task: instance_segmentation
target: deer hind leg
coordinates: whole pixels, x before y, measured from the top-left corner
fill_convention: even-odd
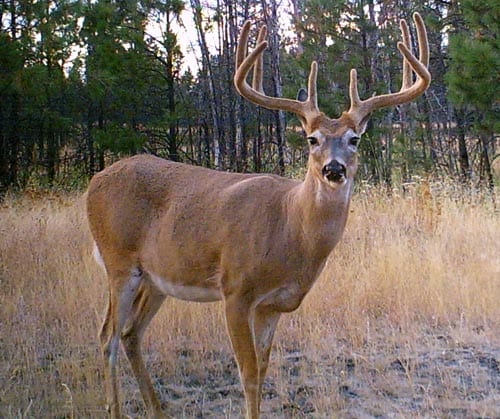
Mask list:
[[[231,297],[225,300],[226,318],[228,331],[237,361],[246,401],[247,419],[257,419],[260,415],[260,402],[262,386],[266,372],[274,334],[279,318],[279,313],[269,310],[255,307],[235,297]]]
[[[141,276],[142,272],[138,269],[134,269],[130,272],[126,273],[120,272],[108,274],[109,280],[109,293],[108,304],[104,321],[100,333],[101,348],[105,365],[105,377],[107,401],[107,407],[112,418],[120,418],[120,408],[117,375],[117,368],[118,352],[121,333],[126,321],[130,314],[134,300],[142,278]]]
[[[144,278],[140,285],[134,301],[131,313],[126,323],[121,336],[124,349],[138,383],[145,404],[146,410],[149,416],[154,418],[163,417],[160,403],[156,395],[141,354],[141,343],[144,332],[165,299],[164,295],[160,293],[148,279]]]

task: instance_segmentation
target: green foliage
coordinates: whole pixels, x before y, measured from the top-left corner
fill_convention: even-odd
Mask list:
[[[356,47],[359,34],[351,24],[350,15],[352,4],[340,1],[322,0],[312,0],[303,3],[302,21],[296,24],[297,28],[302,34],[301,50],[293,56],[284,55],[283,59],[284,63],[283,70],[287,81],[285,85],[287,97],[295,97],[299,88],[306,87],[311,61],[318,60],[319,68],[317,86],[321,94],[318,99],[320,108],[331,117],[338,117],[345,108],[349,69],[358,65],[359,51]]]
[[[453,101],[460,105],[471,105],[483,111],[487,111],[499,96],[500,88],[500,79],[498,71],[500,67],[500,54],[498,51],[499,44],[496,48],[492,43],[470,38],[466,35],[461,34],[453,36],[450,42],[450,49],[452,64],[452,70],[448,75],[447,79],[450,86],[450,95]]]
[[[256,107],[238,98],[231,81],[236,41],[241,22],[249,17],[256,22],[263,20],[271,5],[255,0],[245,2],[222,0],[210,6],[202,2],[177,0],[90,1],[54,0],[26,1],[0,2],[1,24],[0,35],[0,195],[9,185],[33,182],[34,177],[52,185],[70,171],[91,174],[105,165],[108,154],[130,154],[142,150],[208,165],[214,164],[217,152],[226,154],[219,159],[231,161],[229,167],[244,170],[273,170],[276,166],[278,129],[275,114]],[[357,0],[294,0],[295,13],[290,27],[283,27],[279,69],[283,84],[283,96],[295,98],[299,88],[306,87],[311,61],[318,61],[318,97],[320,109],[332,118],[338,117],[348,106],[349,69],[358,69],[360,98],[400,90],[402,57],[395,46],[400,37],[398,20],[420,10],[427,24],[431,53],[430,69],[434,80],[427,95],[412,105],[378,111],[372,115],[369,128],[360,146],[360,175],[378,183],[430,170],[453,172],[457,164],[457,148],[451,139],[461,136],[469,141],[471,131],[491,134],[500,131],[499,102],[499,58],[500,8],[497,0],[451,2],[404,0],[393,2]],[[195,42],[204,32],[209,46],[198,73],[184,72],[179,33]],[[294,163],[296,154],[302,159],[303,136],[292,129],[287,134],[286,160]],[[201,13],[197,36],[182,28],[189,18],[180,16],[187,4]],[[270,95],[275,85],[275,72],[267,51],[264,55],[264,88]],[[476,145],[467,142],[459,153],[477,153],[470,158],[471,164],[481,165]],[[288,127],[300,125],[294,116],[288,115]],[[450,112],[450,99],[460,111],[460,117]],[[159,27],[159,31],[148,33],[152,21]]]
[[[16,82],[22,70],[23,62],[23,54],[20,43],[12,40],[6,33],[0,31],[0,94],[4,95],[9,91],[16,90]]]
[[[497,131],[500,127],[498,101],[500,97],[500,74],[498,70],[500,66],[500,40],[497,35],[500,31],[500,8],[497,0],[484,1],[480,2],[467,0],[463,2],[463,15],[468,32],[455,33],[450,38],[450,70],[446,77],[449,88],[449,94],[452,101],[463,108],[473,108],[480,114],[477,119],[479,125],[492,132]]]
[[[288,129],[286,133],[287,142],[289,146],[290,146],[292,150],[299,150],[303,149],[307,146],[307,142],[302,132],[299,132],[293,129]]]
[[[110,123],[103,129],[94,129],[92,133],[96,141],[97,147],[103,151],[106,150],[116,154],[126,154],[128,155],[137,153],[143,146],[146,139],[145,135],[131,127],[125,126],[121,126],[116,123]]]

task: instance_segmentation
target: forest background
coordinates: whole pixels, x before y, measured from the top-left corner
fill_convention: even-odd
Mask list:
[[[118,158],[143,151],[172,159],[225,170],[284,173],[306,163],[306,148],[298,121],[288,114],[258,108],[239,97],[233,86],[234,56],[239,30],[246,19],[255,22],[254,29],[265,22],[270,30],[269,51],[265,57],[265,89],[268,95],[293,97],[305,83],[311,61],[316,59],[320,67],[318,85],[320,110],[336,118],[347,107],[348,69],[358,68],[361,97],[399,90],[402,59],[395,45],[400,38],[399,18],[410,20],[415,10],[421,13],[427,25],[431,52],[430,69],[433,79],[430,89],[415,103],[375,113],[361,146],[361,179],[391,188],[395,182],[410,182],[421,177],[450,178],[493,189],[498,165],[500,34],[500,5],[498,0],[431,1],[325,0],[255,1],[146,0],[142,1],[0,0],[0,195],[13,188],[40,187],[83,188],[90,176]],[[193,56],[197,57],[197,66],[188,65]],[[190,52],[184,48],[191,39]]]
[[[360,147],[358,179],[344,239],[330,257],[320,279],[301,308],[281,321],[264,390],[263,415],[272,418],[433,417],[500,417],[500,226],[498,188],[500,180],[499,137],[500,0],[393,0],[291,0],[285,1],[181,0],[0,0],[0,417],[106,418],[103,372],[97,336],[107,296],[106,278],[92,256],[92,242],[86,221],[83,191],[91,175],[121,157],[142,152],[223,170],[271,172],[300,177],[308,153],[298,121],[290,115],[259,108],[238,97],[233,86],[234,54],[241,23],[250,18],[253,31],[266,22],[270,35],[264,65],[266,94],[293,98],[306,81],[312,59],[319,62],[319,109],[336,118],[348,106],[348,70],[357,67],[361,98],[400,89],[402,60],[397,48],[400,18],[407,18],[415,42],[412,14],[418,10],[425,20],[430,40],[432,85],[416,102],[375,112]],[[243,417],[243,395],[219,304],[191,304],[173,300],[163,306],[145,336],[144,350],[154,385],[168,417]],[[120,368],[123,409],[128,417],[145,417],[141,396],[125,361]]]

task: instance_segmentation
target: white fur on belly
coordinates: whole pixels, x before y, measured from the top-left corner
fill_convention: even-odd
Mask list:
[[[99,265],[104,269],[105,269],[105,264],[101,254],[98,248],[96,243],[94,242],[93,250],[93,254],[94,258]]]
[[[222,295],[219,288],[213,287],[209,287],[185,285],[174,283],[163,277],[150,273],[151,280],[160,291],[165,294],[182,300],[201,302],[207,302],[218,301],[222,299]]]

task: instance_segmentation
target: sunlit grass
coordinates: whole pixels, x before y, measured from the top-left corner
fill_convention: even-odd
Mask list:
[[[417,413],[441,416],[448,405],[456,405],[475,415],[496,416],[500,399],[498,379],[489,381],[465,363],[463,371],[446,364],[445,354],[461,354],[460,347],[474,345],[494,361],[500,357],[494,349],[500,330],[500,216],[489,197],[445,185],[422,183],[390,196],[377,189],[363,188],[355,196],[343,241],[333,253],[321,278],[298,311],[283,317],[278,331],[262,410],[272,417],[330,417],[344,413],[351,416],[409,412],[406,401],[418,394]],[[105,277],[92,258],[82,196],[9,197],[0,210],[0,417],[105,417],[101,362],[97,339],[106,293]],[[221,305],[187,303],[168,299],[149,328],[144,344],[149,367],[165,408],[173,416],[239,416],[243,407],[236,369],[225,330]],[[131,416],[142,416],[140,397],[126,362],[121,363],[124,410]],[[468,392],[480,386],[491,409],[481,410],[474,399],[463,398],[455,377],[468,373]],[[425,357],[429,359],[432,377],[418,373]],[[389,402],[379,402],[379,396],[394,393]]]

